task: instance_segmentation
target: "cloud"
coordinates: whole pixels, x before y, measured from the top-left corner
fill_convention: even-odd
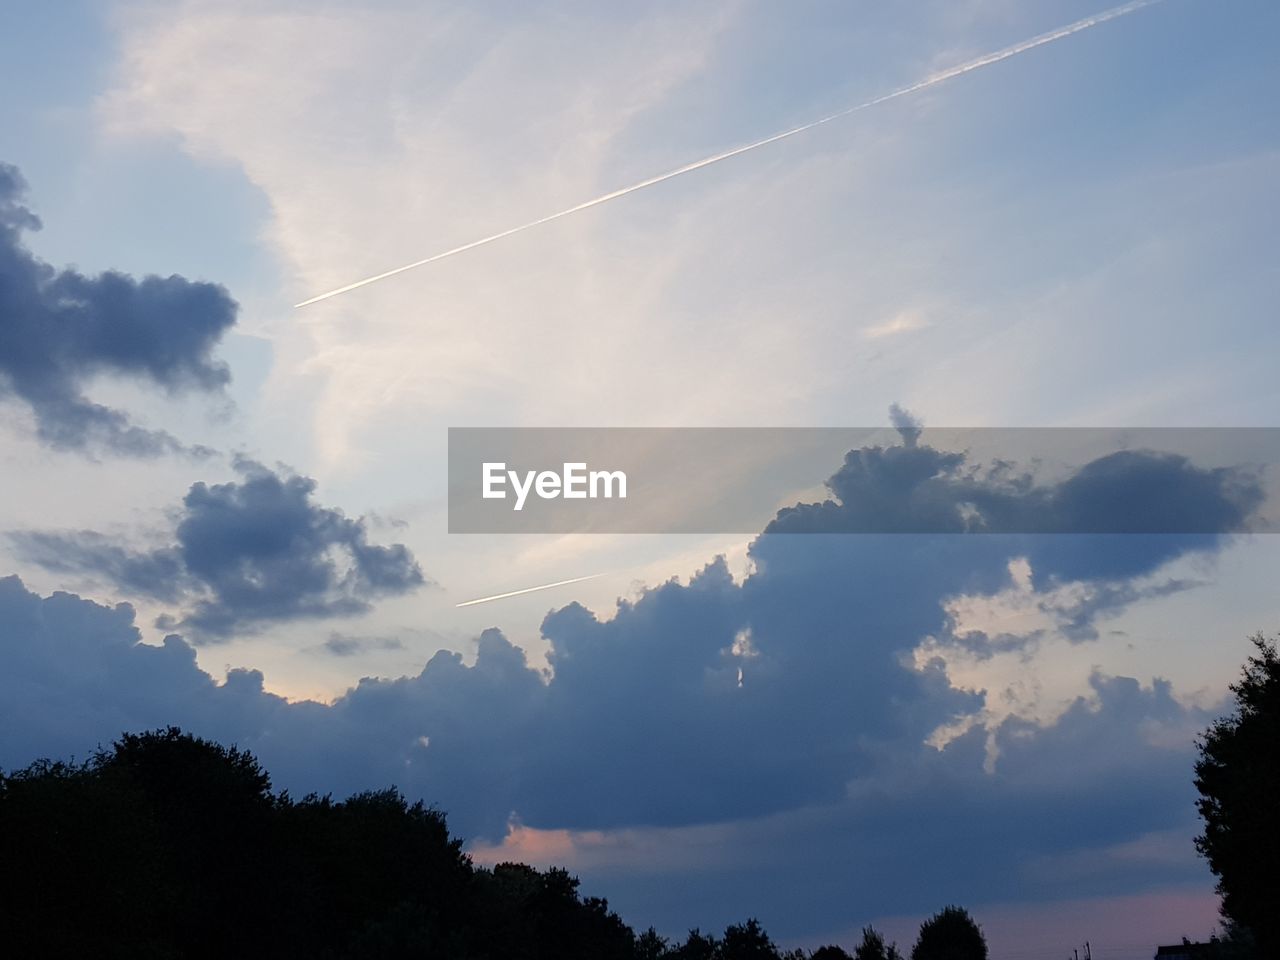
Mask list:
[[[900,446],[851,449],[840,469],[825,482],[832,498],[780,510],[765,533],[985,534],[1026,541],[1019,551],[1030,558],[1040,586],[1051,577],[1072,580],[1132,577],[1185,552],[1216,549],[1232,532],[1247,532],[1267,497],[1259,478],[1247,468],[1198,466],[1182,455],[1150,450],[1123,450],[1095,458],[1062,478],[1044,481],[1008,461],[973,463],[966,453],[939,450],[919,443],[920,424],[895,405],[890,413],[904,440]]]
[[[395,637],[363,637],[347,635],[335,631],[331,633],[321,646],[315,649],[333,656],[348,657],[361,653],[373,651],[400,650],[404,647],[403,641]]]
[[[982,716],[986,694],[953,686],[941,661],[912,662],[917,646],[954,628],[952,597],[1001,593],[1011,582],[1010,560],[1026,558],[1025,589],[1061,583],[1048,536],[879,535],[794,537],[765,533],[749,549],[756,570],[739,583],[717,559],[684,584],[673,581],[647,590],[604,621],[576,603],[554,611],[542,622],[552,676],[548,679],[498,632],[483,635],[473,667],[451,654],[438,654],[416,678],[363,682],[333,706],[343,734],[325,739],[324,750],[361,771],[381,755],[381,775],[399,779],[406,764],[423,783],[439,785],[469,831],[500,836],[513,810],[531,827],[589,829],[686,824],[771,815],[806,805],[838,802],[851,782],[876,769],[886,755],[917,756],[937,729]],[[199,638],[217,637],[266,621],[357,613],[373,595],[410,589],[423,579],[404,548],[370,547],[359,523],[311,502],[313,482],[242,461],[240,483],[191,487],[171,546],[122,560],[96,540],[69,540],[65,564],[87,555],[107,575],[179,562],[185,593],[201,592],[180,623]],[[1205,549],[1217,541],[1160,537],[1160,548],[1135,550],[1120,575],[1110,554],[1129,538],[1081,537],[1070,560],[1077,581],[1094,585],[1052,601],[1060,624],[1086,632],[1095,617],[1146,597],[1153,587],[1129,582],[1188,550]],[[852,450],[832,486],[846,498],[815,514],[843,530],[855,489],[884,489],[888,479],[945,476],[963,456],[906,446]],[[951,499],[942,494],[920,501],[907,496],[895,507],[911,530],[910,510],[928,517]],[[982,493],[982,476],[966,473],[959,479],[968,498]],[[340,655],[355,644],[340,636],[327,650]],[[293,765],[306,753],[293,744],[281,754]],[[348,557],[345,572],[329,560],[335,546]],[[484,797],[466,787],[486,783]],[[58,544],[40,541],[47,555]]]
[[[290,278],[294,300],[417,256],[438,243],[449,246],[581,200],[583,189],[606,191],[645,169],[676,165],[708,147],[705,130],[681,142],[664,135],[656,148],[647,135],[674,122],[662,109],[713,61],[739,7],[720,3],[664,3],[639,11],[615,6],[584,8],[569,21],[554,23],[531,10],[471,8],[462,13],[384,2],[320,10],[275,2],[235,5],[234,13],[185,2],[170,16],[123,19],[119,68],[101,105],[103,120],[114,132],[170,137],[196,158],[234,162],[270,200],[271,217],[263,232]],[[689,272],[688,243],[664,225],[659,256],[619,258],[599,248],[590,217],[450,262],[446,271],[429,271],[361,290],[358,301],[336,300],[272,330],[278,351],[300,357],[321,391],[297,416],[309,420],[324,465],[347,468],[364,453],[402,446],[385,440],[405,429],[475,418],[490,409],[533,423],[580,418],[581,396],[596,396],[593,415],[630,423],[664,396],[672,413],[687,406],[638,370],[644,364],[707,402],[723,402],[718,384],[699,385],[712,357],[719,369],[731,361],[722,349],[691,334],[688,316],[653,310],[653,295]],[[578,346],[575,373],[551,390],[540,373],[564,358],[538,331],[550,324]],[[317,152],[300,146],[316,129],[346,130]],[[748,364],[762,374],[778,360],[776,349]],[[406,72],[368,71],[371,63],[405,64]],[[610,338],[597,337],[600,316],[609,316]],[[285,383],[273,402],[296,405]],[[668,348],[672,335],[685,344],[679,357]],[[424,313],[414,306],[422,296],[435,305]],[[256,90],[276,90],[266,102]]]
[[[8,768],[42,754],[79,756],[122,731],[171,723],[254,750],[285,789],[340,794],[388,782],[443,806],[462,834],[489,839],[479,849],[545,856],[607,881],[616,904],[673,932],[691,924],[719,925],[756,908],[781,936],[821,929],[854,904],[867,913],[929,908],[962,890],[968,902],[1142,889],[1200,877],[1191,841],[1191,739],[1210,714],[1179,704],[1168,685],[1094,674],[1089,691],[1051,725],[1009,719],[990,731],[976,729],[936,751],[873,721],[871,711],[912,711],[910,702],[867,696],[886,673],[873,665],[871,682],[851,687],[823,727],[809,726],[805,702],[764,678],[695,701],[672,696],[682,687],[704,687],[706,657],[672,657],[691,634],[659,644],[642,678],[631,683],[625,669],[605,675],[598,664],[546,681],[498,631],[485,631],[471,666],[455,654],[440,652],[414,677],[363,680],[332,704],[289,703],[264,691],[261,673],[235,669],[219,684],[196,666],[193,647],[172,635],[159,648],[140,643],[129,606],[110,608],[63,593],[40,598],[13,576],[0,581],[0,762]],[[667,617],[724,597],[714,571],[688,586],[662,587],[628,614],[626,650],[606,644],[631,669],[647,661],[642,649],[676,622]],[[782,804],[761,805],[738,795],[743,788],[777,797],[777,783],[830,752],[841,754],[843,774],[833,795],[815,795],[809,779]],[[1080,861],[1080,851],[1117,849],[1109,870],[1060,874],[1045,865]],[[1142,837],[1185,835],[1185,857],[1167,848],[1144,856]],[[992,773],[982,767],[987,732],[999,740],[1002,762]],[[761,740],[760,707],[768,708],[777,734]],[[644,807],[684,813],[655,826]],[[949,698],[944,687],[926,687],[918,695]],[[813,646],[814,637],[796,634],[793,646]],[[621,817],[597,803],[624,803]]]
[[[889,408],[889,417],[892,425],[899,433],[905,447],[915,447],[924,427],[921,420],[896,403],[892,403]]]
[[[79,571],[103,577],[131,595],[190,604],[182,617],[162,617],[161,627],[184,629],[200,640],[217,640],[273,622],[355,615],[369,611],[373,599],[407,593],[427,583],[419,565],[404,544],[382,546],[369,543],[364,522],[312,501],[316,481],[306,477],[280,474],[243,457],[235,462],[241,480],[219,484],[194,483],[184,498],[173,535],[174,543],[148,551],[132,551],[111,543],[97,533],[22,532],[9,534],[25,559],[55,571]]]
[[[1161,576],[1124,580],[1099,580],[1059,582],[1038,590],[1032,585],[1033,570],[1024,556],[1009,563],[1010,584],[995,594],[953,597],[945,603],[950,619],[943,642],[971,654],[978,660],[988,660],[996,654],[1032,648],[1051,632],[1075,644],[1099,640],[1098,621],[1110,614],[1146,600],[1158,599],[1207,585],[1204,581]]]
[[[175,548],[158,549],[150,552],[135,552],[102,534],[91,530],[83,530],[72,533],[33,531],[11,532],[9,537],[24,559],[54,573],[94,573],[117,585],[126,593],[171,602],[179,601],[189,587],[180,551]]]
[[[11,398],[26,404],[34,415],[39,439],[55,448],[81,450],[99,448],[129,456],[153,456],[187,449],[168,433],[136,426],[125,413],[90,401],[83,390],[96,375],[107,374],[153,384],[171,395],[187,391],[220,392],[230,380],[229,370],[211,354],[222,336],[235,323],[237,307],[224,288],[214,284],[189,281],[179,276],[134,278],[112,271],[90,278],[72,269],[57,270],[35,257],[22,243],[22,231],[39,229],[41,221],[22,204],[25,184],[17,168],[0,162],[0,399]],[[208,453],[202,447],[187,452]]]
[[[181,723],[202,734],[234,737],[261,757],[278,783],[296,792],[344,792],[391,782],[448,810],[453,827],[491,853],[506,844],[579,856],[598,874],[610,873],[618,905],[637,904],[646,922],[714,924],[757,909],[751,890],[783,891],[758,908],[784,932],[829,925],[853,896],[868,913],[930,908],[962,892],[969,902],[1063,895],[1065,882],[1043,868],[1082,849],[1120,849],[1153,832],[1182,832],[1188,839],[1186,861],[1119,855],[1114,871],[1073,881],[1071,895],[1135,889],[1198,876],[1189,793],[1194,734],[1209,715],[1179,702],[1168,683],[1082,672],[1086,692],[1049,718],[993,710],[987,690],[958,685],[942,657],[915,658],[921,643],[954,627],[953,598],[1019,590],[1034,597],[1074,630],[1173,581],[1159,572],[1172,557],[1221,545],[1216,539],[1163,537],[1161,548],[1133,550],[1119,566],[1110,555],[1132,538],[1076,534],[1069,585],[1051,541],[1071,534],[789,536],[766,532],[751,543],[752,573],[737,581],[718,558],[685,583],[672,580],[621,602],[608,620],[575,603],[550,612],[542,624],[550,671],[539,670],[497,629],[480,634],[473,662],[441,650],[414,676],[364,679],[330,704],[285,702],[264,692],[261,674],[234,671],[221,686],[196,668],[186,641],[170,636],[162,649],[138,645],[129,607],[106,608],[62,594],[40,599],[11,579],[0,613],[0,684],[41,690],[23,723],[0,726],[0,762],[8,764],[152,722]],[[310,504],[312,483],[244,462],[240,483],[192,487],[173,549],[212,595],[186,622],[222,622],[342,607],[341,577],[328,570],[316,591],[298,590],[326,548],[359,541],[345,517]],[[835,487],[847,492],[891,475],[932,478],[952,456],[921,445],[851,451]],[[936,497],[902,501],[894,509],[930,514],[948,501],[945,483]],[[708,852],[693,877],[672,847],[688,842]],[[960,471],[967,494],[983,493],[986,474]],[[1002,474],[989,482],[1018,509],[1025,507]],[[1145,471],[1108,472],[1113,483],[1140,482]],[[331,635],[330,651],[339,655],[357,641]],[[627,872],[635,846],[645,867]],[[174,672],[146,680],[157,663]],[[835,530],[848,519],[826,510]]]
[[[921,329],[930,326],[929,321],[920,313],[913,311],[902,311],[887,321],[863,329],[863,336],[869,339],[881,339]]]
[[[142,645],[131,605],[104,606],[61,591],[44,598],[28,591],[16,575],[0,579],[0,699],[0,764],[10,768],[38,755],[82,757],[123,730],[159,726],[176,721],[231,742],[247,738],[261,725],[263,713],[283,705],[283,701],[262,691],[262,675],[253,671],[232,671],[221,686],[197,667],[194,649],[178,636],[167,636],[161,646]]]

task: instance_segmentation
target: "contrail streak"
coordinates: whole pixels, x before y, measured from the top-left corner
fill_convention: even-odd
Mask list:
[[[581,582],[597,578],[604,574],[595,574],[522,589],[510,592],[471,600],[456,604],[458,608],[465,607],[526,594],[552,588]]]
[[[953,67],[902,88],[782,132],[688,164],[543,217],[326,292],[294,305],[296,309],[333,297],[565,217],[790,137],[872,107],[925,89],[978,69],[1007,59],[1157,3],[1163,0],[1133,0],[1127,3]]]

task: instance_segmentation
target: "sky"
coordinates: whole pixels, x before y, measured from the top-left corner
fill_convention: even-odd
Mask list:
[[[1274,536],[785,535],[447,534],[448,427],[883,427],[882,454],[832,464],[797,495],[819,527],[874,492],[912,518],[924,467],[950,506],[962,481],[928,442],[931,427],[1272,427],[1279,406],[1276,242],[1280,149],[1273,3],[1171,0],[547,225],[297,310],[299,301],[866,101],[1105,9],[1086,2],[486,4],[383,2],[78,2],[0,5],[0,579],[0,767],[85,753],[122,732],[171,723],[254,750],[283,788],[341,793],[389,783],[442,806],[478,860],[567,864],[636,926],[676,935],[757,916],[779,941],[810,947],[877,922],[908,946],[919,918],[953,901],[973,910],[1000,957],[1059,956],[1088,939],[1100,959],[1150,955],[1156,942],[1207,936],[1217,922],[1211,875],[1194,853],[1194,736],[1221,712],[1254,632],[1277,629]],[[594,579],[472,607],[462,601],[590,575]],[[890,430],[891,403],[925,423],[919,439]],[[1198,484],[1196,510],[1222,507],[1220,487]]]

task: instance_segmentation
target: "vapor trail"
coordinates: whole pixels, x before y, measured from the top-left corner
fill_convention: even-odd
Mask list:
[[[458,608],[464,607],[526,594],[565,585],[582,582],[602,576],[604,574],[595,574],[522,589],[510,592],[471,600],[456,604]]]
[[[983,67],[993,64],[1163,1],[1161,0],[1133,0],[1127,3],[958,65],[886,94],[782,132],[688,164],[543,217],[326,292],[294,305],[296,309],[324,300],[559,219],[787,138],[852,114],[933,86]]]

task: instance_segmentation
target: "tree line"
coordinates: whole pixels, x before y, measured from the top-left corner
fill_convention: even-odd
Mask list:
[[[869,927],[852,955],[833,945],[812,952],[780,950],[754,918],[728,927],[719,935],[693,930],[682,941],[670,942],[651,929],[636,933],[599,897],[582,895],[577,879],[561,868],[542,870],[514,862],[485,868],[471,862],[440,811],[408,800],[394,788],[361,793],[341,801],[313,794],[298,800],[272,789],[270,777],[253,755],[170,728],[123,736],[82,763],[41,760],[0,778],[0,955],[31,957],[225,958],[229,957],[342,958],[436,957],[457,960],[864,960],[900,960],[900,952]],[[923,925],[913,960],[947,957],[986,959],[981,933],[965,911],[951,906]],[[935,948],[952,942],[968,944],[964,953],[941,953]]]
[[[713,934],[694,929],[677,942],[629,928],[603,898],[582,895],[578,880],[563,869],[504,863],[489,868],[473,864],[439,810],[406,799],[394,788],[359,793],[343,801],[313,794],[298,800],[273,789],[268,774],[253,755],[170,728],[123,736],[82,763],[42,760],[0,777],[0,956],[37,957],[221,958],[225,957],[372,958],[428,957],[452,960],[906,960],[895,945],[868,926],[851,954],[837,945],[783,952],[754,918]],[[1237,710],[1214,724],[1201,739],[1195,773],[1205,831],[1196,843],[1218,880],[1227,935],[1218,942],[1223,957],[1280,957],[1277,802],[1280,792],[1280,662],[1275,644],[1258,637],[1242,678],[1232,687]],[[923,923],[909,960],[988,960],[984,934],[965,909],[950,905]]]

